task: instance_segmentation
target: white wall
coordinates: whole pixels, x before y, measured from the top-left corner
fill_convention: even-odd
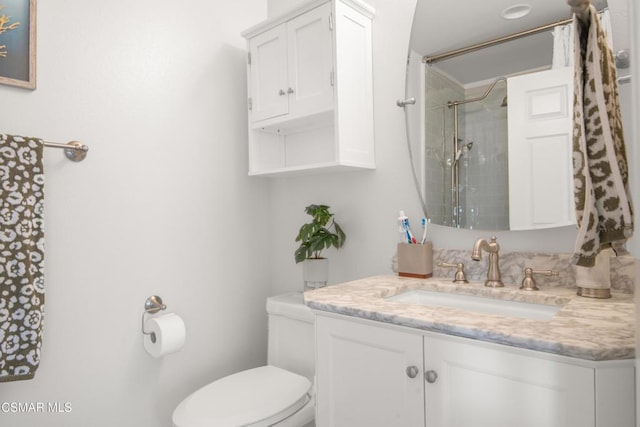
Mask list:
[[[633,117],[637,117],[640,113],[640,85],[637,84],[640,77],[640,7],[637,2],[630,0],[626,3],[629,9],[630,35],[629,45],[630,49],[631,61],[632,82],[630,90],[632,101],[632,111]],[[630,164],[637,167],[630,169],[630,180],[632,188],[636,189],[634,193],[635,197],[635,210],[634,223],[637,230],[640,217],[638,206],[639,201],[637,196],[640,192],[640,172],[636,169],[640,162],[640,151],[637,139],[635,139],[631,149],[628,153]],[[640,414],[638,410],[640,407],[640,375],[640,339],[638,339],[638,331],[640,331],[640,316],[636,316],[636,426],[640,426]],[[636,290],[640,285],[640,238],[636,230],[636,235],[632,249],[636,259]],[[635,292],[635,299],[636,311],[640,310],[640,292]],[[640,125],[637,120],[634,120],[634,131],[636,135],[640,135]]]
[[[0,85],[0,132],[38,136],[61,143],[75,138],[91,146],[86,161],[76,164],[65,160],[60,150],[46,149],[46,313],[41,365],[34,380],[0,385],[0,402],[70,402],[71,413],[0,413],[1,426],[94,427],[119,426],[153,427],[170,426],[170,414],[181,399],[201,385],[229,373],[264,363],[266,356],[265,299],[270,289],[266,273],[268,188],[263,180],[247,178],[245,42],[238,33],[266,17],[265,0],[240,0],[231,2],[146,0],[128,1],[47,0],[38,2],[38,87],[34,92]],[[189,332],[183,352],[154,360],[143,350],[140,323],[145,299],[154,293],[161,296],[170,309],[184,317]]]
[[[640,222],[640,210],[637,206],[640,202],[640,172],[637,167],[640,163],[640,149],[637,136],[640,132],[636,118],[640,112],[640,87],[637,83],[638,71],[638,55],[640,51],[639,35],[637,30],[640,17],[636,2],[629,0],[608,0],[613,36],[614,52],[625,49],[630,51],[631,64],[630,68],[618,70],[618,76],[634,75],[630,84],[619,85],[619,90],[625,135],[628,161],[630,168],[630,186],[632,193],[632,199],[635,203],[634,220],[636,227],[636,232],[628,247],[636,258],[640,258],[640,234],[637,230]]]
[[[408,51],[408,44],[415,0],[390,1],[372,0],[367,2],[377,10],[373,22],[374,98],[375,130],[377,169],[373,171],[348,172],[336,174],[274,179],[271,186],[272,226],[273,230],[272,275],[274,293],[302,288],[301,265],[293,263],[293,254],[296,247],[294,240],[299,227],[308,218],[303,208],[311,203],[327,203],[332,207],[338,221],[347,232],[347,243],[338,253],[333,250],[325,252],[331,263],[330,282],[334,282],[390,271],[391,259],[394,253],[398,235],[397,217],[399,208],[420,216],[420,208],[412,182],[405,138],[403,110],[396,106],[396,100],[404,97],[405,64]],[[284,9],[283,0],[271,0],[269,12]],[[298,0],[288,0],[289,5]]]

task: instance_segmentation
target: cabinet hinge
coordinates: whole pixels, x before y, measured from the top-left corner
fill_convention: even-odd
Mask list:
[[[250,96],[248,99],[248,108],[251,112],[252,108],[252,99]]]
[[[329,16],[329,30],[332,31],[333,31],[333,16],[331,13]]]
[[[334,86],[334,73],[333,69],[330,73],[330,85],[333,86]]]
[[[251,65],[251,52],[248,52],[247,55],[247,60],[249,65]]]

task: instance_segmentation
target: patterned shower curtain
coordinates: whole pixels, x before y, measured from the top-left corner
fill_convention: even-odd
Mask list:
[[[32,379],[39,364],[44,307],[44,226],[43,222],[44,206],[44,178],[42,157],[43,151],[43,141],[39,139],[0,134],[0,382]]]

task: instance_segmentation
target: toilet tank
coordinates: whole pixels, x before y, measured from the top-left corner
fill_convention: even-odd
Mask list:
[[[304,304],[302,293],[289,293],[268,298],[266,305],[268,316],[268,364],[305,376],[313,383],[315,371],[314,344],[314,316],[310,308]]]

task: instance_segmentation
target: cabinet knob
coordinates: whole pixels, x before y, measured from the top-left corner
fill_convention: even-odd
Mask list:
[[[406,373],[409,378],[416,378],[419,372],[419,369],[415,366],[410,366],[406,368]]]
[[[425,379],[428,383],[432,384],[436,382],[438,377],[438,375],[436,371],[434,370],[429,370],[425,372]]]
[[[286,92],[282,89],[280,89],[278,93],[280,95],[278,96],[282,96],[286,95]]]
[[[290,87],[289,87],[287,91],[288,94],[292,94],[294,93],[294,89]]]

